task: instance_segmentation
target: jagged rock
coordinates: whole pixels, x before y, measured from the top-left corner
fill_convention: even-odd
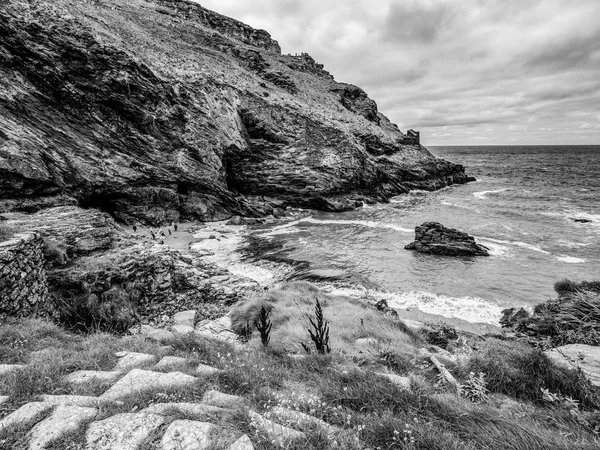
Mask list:
[[[191,310],[187,311],[183,311],[178,313],[174,315],[173,319],[174,325],[180,325],[187,326],[193,328],[195,324],[196,316],[196,310]]]
[[[437,222],[427,222],[419,226],[415,227],[415,241],[405,246],[406,249],[413,250],[423,253],[452,256],[490,256],[487,248],[476,243],[473,237],[456,229],[448,228]]]
[[[196,373],[201,376],[208,376],[213,375],[220,372],[221,370],[217,368],[203,364],[199,364],[196,369]]]
[[[410,378],[388,373],[375,373],[378,375],[384,377],[388,379],[395,385],[401,388],[402,389],[410,390],[411,386],[411,383]]]
[[[195,329],[195,333],[200,336],[204,336],[221,340],[234,345],[239,344],[238,335],[232,331],[232,323],[229,315],[226,315],[218,319],[201,321],[197,324]]]
[[[295,427],[316,427],[326,432],[327,435],[330,439],[341,432],[342,430],[323,421],[317,418],[299,411],[292,410],[278,406],[277,406],[271,409],[271,414],[279,421]]]
[[[165,422],[165,418],[161,415],[141,413],[122,413],[91,424],[88,428],[86,435],[86,450],[120,450],[129,449],[136,450],[144,448],[142,444],[149,444],[149,440],[152,436]]]
[[[209,423],[186,420],[176,420],[170,424],[162,438],[160,446],[162,450],[206,450],[211,444],[210,434],[212,430],[216,429],[215,425]]]
[[[503,328],[508,328],[512,327],[517,324],[520,320],[528,318],[531,314],[523,308],[508,308],[501,311],[502,315],[499,321]]]
[[[164,356],[154,367],[155,370],[167,370],[165,369],[174,370],[179,370],[187,366],[187,362],[185,358],[172,356]]]
[[[133,394],[161,390],[187,387],[193,385],[197,380],[195,377],[178,372],[162,373],[138,369],[134,369],[122,378],[100,397],[103,400],[120,400]]]
[[[115,355],[120,358],[119,359],[113,370],[115,372],[126,372],[132,369],[136,368],[140,368],[150,366],[156,362],[156,358],[154,355],[141,353],[131,352],[119,352]]]
[[[223,414],[225,410],[216,406],[193,403],[157,403],[149,406],[141,412],[154,414],[167,415],[175,413],[197,416],[218,416]]]
[[[250,410],[249,415],[251,420],[251,424],[260,432],[266,435],[270,441],[277,444],[282,447],[289,444],[291,441],[302,440],[306,438],[305,434],[301,432],[276,423],[265,418],[259,414]]]
[[[583,344],[569,344],[546,351],[545,354],[556,363],[573,369],[580,368],[589,378],[590,382],[596,386],[600,386],[600,347]]]
[[[31,431],[30,436],[29,450],[41,450],[45,448],[52,442],[76,430],[86,422],[94,418],[97,414],[97,410],[93,408],[60,405],[55,408],[50,417],[37,424]]]
[[[380,201],[413,188],[433,189],[467,181],[463,167],[440,160],[419,145],[404,145],[405,135],[383,115],[360,88],[336,82],[309,56],[281,55],[279,45],[266,33],[208,10],[193,2],[156,0],[142,3],[119,0],[104,2],[65,2],[59,15],[55,9],[39,9],[35,15],[19,15],[19,0],[6,0],[0,15],[0,76],[4,101],[0,106],[0,165],[2,169],[0,211],[18,209],[31,212],[44,207],[76,204],[105,210],[124,222],[163,223],[173,220],[223,220],[234,214],[248,216],[268,215],[273,209],[263,201],[251,201],[243,195],[277,197],[292,205],[336,210],[355,207],[366,197]]]
[[[214,390],[208,390],[204,395],[202,401],[205,405],[206,404],[222,408],[234,409],[242,406],[245,402],[244,398],[239,396],[222,393],[218,391]]]
[[[52,404],[41,402],[31,402],[25,404],[1,420],[0,421],[0,431],[8,427],[28,424],[32,422],[41,415],[54,407]]]
[[[6,375],[23,369],[25,368],[25,366],[17,364],[0,364],[0,376]]]
[[[86,384],[92,382],[112,383],[122,376],[122,372],[112,371],[103,371],[81,370],[69,374],[64,377],[64,380],[69,383],[77,385]]]
[[[6,403],[9,399],[11,397],[7,396],[0,396],[0,406],[4,403]]]
[[[243,435],[232,444],[228,448],[228,450],[254,450],[254,447],[250,439],[247,435]]]

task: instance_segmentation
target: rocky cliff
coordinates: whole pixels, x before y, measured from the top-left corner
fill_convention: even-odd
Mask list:
[[[125,222],[160,223],[172,220],[217,220],[236,214],[254,216],[268,214],[274,206],[290,205],[332,210],[350,209],[364,201],[381,201],[414,188],[431,189],[468,181],[462,166],[434,158],[423,146],[415,145],[377,109],[377,105],[358,87],[338,82],[308,55],[284,55],[269,34],[205,9],[196,3],[176,0],[117,0],[57,1],[5,0],[0,11],[0,211],[15,210],[32,212],[48,206],[73,205],[98,208]]]

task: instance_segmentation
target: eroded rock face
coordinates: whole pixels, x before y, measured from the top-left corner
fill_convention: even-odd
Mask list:
[[[52,316],[61,321],[82,328],[96,326],[124,331],[139,320],[191,309],[207,310],[201,318],[214,318],[211,314],[224,312],[226,305],[234,302],[245,288],[244,281],[229,276],[227,282],[214,280],[225,275],[225,271],[142,236],[133,234],[118,226],[108,214],[95,210],[69,206],[45,209],[33,215],[13,214],[8,223],[21,229],[35,231],[43,241],[46,254],[47,298],[40,302],[37,313]]]
[[[423,253],[452,256],[489,256],[488,248],[476,243],[474,238],[466,233],[450,228],[448,228],[437,222],[427,222],[419,226],[415,227],[415,241],[405,246],[406,249],[413,250]]]
[[[414,188],[431,189],[468,181],[463,167],[434,158],[423,146],[403,144],[404,134],[377,110],[376,104],[359,87],[338,83],[308,55],[282,55],[276,41],[265,32],[212,12],[195,3],[174,0],[78,2],[56,0],[51,8],[14,0],[6,0],[0,14],[0,212],[14,210],[33,212],[46,207],[79,205],[98,208],[127,223],[161,224],[173,220],[220,220],[236,215],[255,217],[272,213],[274,204],[264,195],[290,205],[338,211],[353,208],[365,201],[381,201]]]

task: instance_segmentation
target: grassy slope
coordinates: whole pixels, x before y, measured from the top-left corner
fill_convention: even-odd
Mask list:
[[[174,354],[188,358],[190,374],[195,364],[202,362],[224,369],[220,374],[201,380],[191,389],[160,392],[127,400],[123,405],[102,411],[107,416],[117,412],[136,411],[153,402],[176,401],[199,401],[207,389],[245,396],[250,407],[268,415],[272,405],[282,405],[310,413],[346,430],[334,443],[314,430],[307,429],[307,442],[294,443],[288,448],[317,449],[335,448],[352,449],[588,449],[597,448],[600,443],[582,419],[590,420],[594,414],[580,409],[575,415],[566,408],[518,392],[507,383],[501,384],[497,378],[514,376],[521,384],[544,383],[547,374],[535,372],[522,374],[523,364],[514,362],[524,348],[503,342],[502,366],[490,379],[489,388],[508,395],[490,394],[486,401],[476,404],[452,394],[448,387],[438,382],[435,369],[417,350],[425,345],[418,337],[405,332],[402,326],[357,304],[327,297],[305,284],[297,284],[252,300],[251,304],[267,301],[273,305],[273,332],[269,348],[263,349],[255,336],[242,351],[204,338],[183,337],[167,343],[175,348]],[[5,376],[0,382],[0,395],[11,395],[11,400],[0,408],[0,417],[40,394],[100,394],[107,386],[96,385],[84,393],[61,382],[62,375],[77,369],[110,369],[115,362],[114,352],[118,350],[143,351],[161,356],[164,351],[160,345],[132,336],[120,338],[106,334],[75,336],[52,325],[35,320],[26,320],[0,326],[0,360],[4,363],[28,363],[29,367],[17,376]],[[325,356],[312,355],[300,360],[288,356],[287,350],[298,350],[297,339],[309,341],[303,317],[311,314],[312,303],[317,297],[323,302],[325,317],[330,320],[332,353]],[[223,448],[242,432],[252,435],[258,449],[274,449],[274,445],[261,436],[255,436],[245,407],[221,417],[202,419],[215,421],[227,429],[213,449]],[[481,371],[500,358],[494,351],[495,341],[490,341],[476,356],[461,364],[448,363],[447,367],[463,381],[476,360]],[[6,430],[0,434],[0,448],[20,449],[23,444],[24,430]],[[412,391],[402,390],[374,372],[386,372],[410,375]],[[55,448],[80,449],[83,433],[75,433]],[[354,347],[353,342],[360,337],[376,337],[382,344],[368,349]],[[245,306],[234,315],[251,319],[253,309]],[[554,366],[543,366],[557,377]]]

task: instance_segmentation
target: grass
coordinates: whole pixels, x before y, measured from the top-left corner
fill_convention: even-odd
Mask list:
[[[521,343],[487,340],[466,364],[446,365],[460,380],[469,370],[485,372],[490,395],[477,404],[452,394],[447,387],[436,382],[437,371],[417,350],[428,345],[412,332],[405,332],[402,325],[352,301],[326,296],[306,283],[298,283],[256,297],[234,311],[234,323],[239,325],[259,311],[262,304],[271,305],[273,328],[270,345],[264,348],[256,331],[248,346],[238,350],[227,344],[191,335],[169,341],[172,355],[186,358],[189,366],[182,371],[191,373],[198,362],[220,368],[221,372],[198,380],[191,388],[133,394],[121,404],[100,407],[98,419],[120,413],[140,411],[153,403],[178,402],[199,402],[209,388],[244,397],[245,404],[225,414],[193,416],[174,410],[168,414],[167,422],[178,419],[202,420],[217,424],[220,430],[210,450],[224,450],[242,434],[249,434],[257,450],[274,450],[280,447],[255,430],[248,415],[249,408],[269,417],[277,405],[309,414],[341,429],[339,433],[330,438],[310,424],[296,424],[306,435],[306,439],[289,444],[284,448],[310,450],[335,449],[505,449],[525,450],[598,448],[600,441],[593,432],[594,413],[583,411],[593,407],[593,397],[584,382],[554,366],[538,351]],[[40,320],[22,320],[0,325],[0,353],[2,361],[29,364],[19,377],[3,377],[0,394],[11,394],[10,402],[0,407],[0,418],[25,402],[35,400],[40,393],[100,395],[108,386],[95,385],[86,392],[66,385],[61,380],[64,374],[77,369],[111,369],[116,361],[114,352],[121,350],[141,351],[159,356],[165,353],[160,344],[147,341],[140,336],[117,337],[104,333],[77,335]],[[305,355],[301,358],[289,356],[288,351],[298,349],[297,339],[308,334],[303,315],[311,312],[318,297],[331,328],[332,352],[326,355]],[[574,413],[557,404],[545,403],[537,391],[541,387],[580,399],[582,408]],[[0,433],[0,448],[25,449],[24,432]],[[54,443],[51,448],[79,449],[83,446],[85,428]],[[388,370],[411,377],[411,391],[402,389],[376,373]],[[368,351],[353,344],[362,337],[376,338],[382,345]],[[156,439],[147,448],[158,448]]]
[[[578,283],[568,280],[564,280],[555,284],[555,289],[558,295],[556,299],[537,305],[532,316],[522,320],[515,326],[516,330],[526,333],[533,338],[541,341],[541,345],[558,346],[577,343],[597,346],[600,345],[600,282],[584,282]]]

